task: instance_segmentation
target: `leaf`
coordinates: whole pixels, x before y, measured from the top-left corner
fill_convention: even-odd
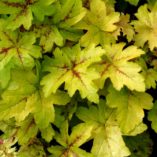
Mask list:
[[[157,0],[147,0],[147,1],[149,5],[149,6],[153,7],[155,5],[156,1]]]
[[[108,8],[106,8],[108,13],[115,11],[115,7],[114,9],[116,1],[117,0],[103,0],[105,3],[107,7]]]
[[[145,82],[147,89],[150,89],[151,87],[155,89],[156,87],[157,75],[157,71],[155,69],[151,68],[152,69],[148,69],[148,70],[143,72],[142,74],[143,74],[145,78]]]
[[[74,24],[76,24],[83,19],[83,18],[86,14],[86,9],[82,7],[82,2],[81,0],[77,0],[77,1],[70,2],[72,3],[68,6],[72,7],[70,11],[66,13],[66,17],[65,14],[62,18],[62,21],[60,21],[59,27],[62,28],[70,29],[68,28],[76,25]],[[59,8],[61,9],[57,11],[59,11],[59,13],[65,12],[63,10],[66,5],[67,4],[63,4],[63,7]],[[66,3],[68,2],[67,0]],[[58,12],[57,13],[58,15]]]
[[[109,125],[105,127],[105,132],[103,128],[96,136],[94,140],[93,146],[92,148],[92,152],[95,156],[100,157],[115,157],[119,156],[120,157],[128,156],[130,154],[128,149],[125,145],[121,136],[121,133],[119,128],[117,127],[119,126],[114,126],[109,124]]]
[[[112,13],[107,14],[107,7],[103,1],[101,0],[92,0],[90,3],[90,11],[88,11],[83,21],[78,24],[78,28],[81,28],[87,30],[87,33],[83,36],[82,37],[80,41],[81,45],[82,46],[86,47],[87,46],[91,43],[93,43],[96,45],[100,44],[104,46],[107,43],[111,43],[114,39],[112,35],[111,36],[111,32],[115,31],[117,27],[116,27],[115,23],[119,21],[119,13],[115,12],[110,12]]]
[[[20,117],[22,121],[24,117],[28,115],[27,112],[28,111],[23,110],[24,105],[24,101],[25,103],[27,97],[33,93],[36,89],[34,85],[38,82],[35,81],[37,81],[35,76],[33,72],[29,71],[17,70],[13,70],[11,76],[12,78],[10,83],[9,84],[7,89],[1,94],[0,107],[0,119],[6,118],[17,117],[16,119],[17,121]]]
[[[98,73],[97,73],[93,67],[88,68],[90,65],[101,60],[101,56],[104,52],[104,50],[99,47],[96,47],[92,46],[88,48],[81,50],[79,46],[80,45],[75,45],[75,46],[70,49],[71,48],[57,49],[55,50],[54,55],[54,59],[46,58],[43,64],[43,71],[47,71],[49,73],[41,80],[41,85],[44,85],[44,88],[43,88],[45,96],[47,96],[51,94],[51,93],[55,93],[56,91],[59,87],[61,85],[65,82],[65,86],[64,87],[68,92],[69,96],[73,96],[77,89],[80,93],[82,98],[86,98],[87,97],[90,101],[97,102],[98,102],[97,88],[93,82],[93,80],[99,77]]]
[[[79,155],[79,157],[96,157],[91,153],[87,152],[84,150],[77,147],[73,147],[75,148],[72,148],[72,151],[70,155],[74,156],[75,155]]]
[[[114,110],[107,107],[104,100],[103,102],[102,99],[96,108],[96,106],[90,106],[89,109],[84,107],[79,107],[77,112],[76,113],[79,119],[83,120],[87,124],[94,124],[93,134],[94,140],[92,150],[92,154],[93,152],[94,156],[101,157],[115,157],[119,156],[120,157],[127,156],[130,154],[128,148],[126,147],[124,142],[122,138],[121,132],[115,120],[115,115]]]
[[[72,128],[72,132],[69,136],[68,134],[67,129],[67,120],[65,124],[64,122],[63,125],[60,130],[61,134],[56,134],[56,136],[54,137],[58,143],[62,145],[63,146],[53,146],[49,148],[49,152],[50,152],[55,156],[60,156],[62,157],[66,155],[69,156],[77,156],[84,157],[84,155],[87,155],[87,157],[93,157],[93,155],[79,148],[81,145],[88,141],[91,136],[92,131],[93,127],[93,125],[85,124],[86,123],[81,123]]]
[[[30,116],[25,120],[23,121],[18,124],[17,124],[19,128],[17,134],[17,136],[19,144],[23,145],[29,142],[29,140],[33,138],[37,135],[38,129],[39,128],[35,125],[34,118],[33,120],[32,116]]]
[[[19,103],[20,102],[24,101],[26,97],[27,97],[31,94],[36,90],[35,86],[34,86],[37,82],[35,74],[31,71],[19,70],[13,70],[11,74],[11,78],[12,78],[10,83],[9,84],[7,89],[2,93],[1,97],[0,106],[0,110],[1,112]],[[14,113],[13,111],[12,115]]]
[[[66,93],[59,91],[61,92],[57,92],[54,94],[50,95],[50,96],[45,98],[43,93],[41,92],[36,92],[36,93],[32,95],[32,97],[28,100],[30,104],[29,105],[35,106],[34,113],[34,117],[35,121],[39,128],[44,129],[46,129],[49,125],[50,123],[54,122],[55,114],[55,112],[53,104],[64,105],[68,103],[70,99],[69,98],[66,94]]]
[[[55,132],[53,128],[52,128],[50,124],[47,128],[43,129],[41,129],[41,134],[42,138],[46,140],[48,142],[50,142],[55,134]]]
[[[152,102],[153,100],[150,94],[144,93],[135,92],[135,91],[132,92],[126,89],[122,89],[121,91],[118,91],[113,88],[109,88],[109,93],[107,97],[107,105],[112,108],[117,108],[116,112],[116,116],[121,129],[124,134],[128,134],[131,131],[141,123],[144,117],[144,113],[143,109],[145,109],[149,110],[152,108],[153,104]]]
[[[65,116],[63,115],[63,111],[64,109],[58,106],[55,106],[55,116],[54,125],[58,128],[60,128],[65,120]]]
[[[126,1],[133,5],[137,6],[139,2],[139,0],[124,0]]]
[[[124,85],[128,87],[131,90],[135,90],[141,92],[143,92],[145,89],[144,79],[140,73],[139,73],[141,69],[139,65],[129,60],[132,60],[138,57],[143,54],[144,54],[144,52],[136,47],[137,46],[130,46],[124,49],[124,44],[122,43],[118,43],[120,44],[115,44],[111,46],[106,46],[106,51],[105,56],[102,62],[98,66],[98,68],[101,74],[101,77],[97,82],[101,88],[103,87],[104,83],[107,78],[111,78],[110,79],[114,87],[118,90],[120,90]]]
[[[124,137],[124,140],[126,144],[129,148],[131,152],[131,153],[130,157],[147,157],[152,155],[153,144],[152,140],[149,135],[149,134],[145,132],[145,133],[138,135],[134,137]]]
[[[59,46],[63,46],[64,42],[63,43],[63,38],[61,34],[58,29],[54,26],[53,27],[47,26],[43,27],[42,25],[42,27],[38,27],[37,30],[36,29],[34,30],[40,32],[39,33],[40,41],[40,46],[43,48],[45,52],[47,52],[51,51],[54,45],[55,44]]]
[[[64,39],[64,40],[68,40],[66,41],[70,40],[68,41],[78,42],[78,41],[82,35],[83,34],[82,30],[74,29],[70,29],[66,30],[68,29],[64,30],[66,29],[61,29],[60,32]]]
[[[148,129],[147,125],[142,122],[138,125],[134,128],[134,129],[129,132],[125,134],[123,132],[123,135],[128,136],[135,136],[142,133]]]
[[[151,111],[150,109],[148,116],[148,120],[151,121],[151,126],[154,131],[157,132],[157,124],[156,126],[157,122],[157,117],[156,119],[157,115],[157,101],[155,101],[154,105],[152,109]]]
[[[121,14],[120,19],[115,25],[117,26],[117,28],[113,33],[113,35],[118,36],[119,36],[122,31],[123,35],[126,35],[127,39],[129,42],[133,39],[134,33],[133,27],[131,26],[129,22],[130,20],[130,15],[129,14],[123,15],[125,14]]]
[[[68,139],[69,135],[68,131],[69,127],[69,123],[68,120],[65,119],[59,129],[60,133],[55,132],[57,133],[55,134],[54,138],[61,146],[66,147],[67,147],[68,143]]]
[[[1,69],[1,66],[0,69],[0,88],[6,88],[10,80],[10,72],[11,68],[13,68],[14,67],[12,63],[11,62],[9,63],[5,66],[6,67]]]
[[[157,76],[157,72],[155,68],[151,68],[147,67],[146,61],[142,58],[141,57],[138,61],[139,64],[142,68],[142,73],[140,73],[144,76],[146,88],[148,89],[153,88],[155,89],[156,87]]]
[[[91,133],[93,129],[93,125],[89,125],[84,123],[81,123],[79,124],[74,127],[73,126],[72,132],[68,139],[69,143],[70,146],[73,147],[78,147],[82,145],[83,144],[88,141],[91,136]]]
[[[29,99],[32,99],[27,101],[31,101],[28,103],[32,103],[33,106],[34,104],[36,108],[34,112],[34,118],[36,123],[39,128],[44,129],[48,127],[48,125],[54,121],[54,116],[55,116],[54,112],[54,108],[52,104],[53,104],[53,99],[49,98],[51,97],[45,98],[42,93],[36,93],[31,96],[33,97]]]
[[[3,31],[1,32],[0,33],[0,40],[1,38],[0,45],[0,69],[5,68],[9,62],[11,62],[20,67],[23,67],[28,68],[26,67],[32,68],[34,65],[34,58],[40,58],[41,56],[41,50],[39,46],[34,45],[35,41],[36,43],[36,38],[34,34],[30,33],[26,33],[22,34],[16,31],[15,32],[7,31]]]
[[[30,5],[30,7],[32,11],[32,12],[34,15],[39,21],[43,21],[45,16],[49,16],[53,14],[54,14],[54,6],[52,4],[57,0],[50,0],[42,1],[44,0],[40,0],[36,2],[35,2]]]
[[[0,102],[0,110],[1,116],[0,114],[0,119],[8,119],[14,117],[18,123],[28,118],[26,117],[31,113],[33,114],[35,121],[35,122],[40,129],[46,129],[50,123],[54,122],[54,116],[55,116],[53,103],[54,104],[59,105],[66,105],[70,100],[69,96],[64,92],[58,90],[55,94],[51,94],[49,97],[45,98],[43,92],[39,89],[37,89],[38,78],[32,72],[28,71],[14,71],[13,76],[13,78],[7,90],[6,89],[4,93],[2,93],[2,99]]]
[[[83,107],[78,107],[78,109],[76,113],[77,117],[83,121],[87,123],[99,123],[103,125],[105,122],[106,124],[106,121],[113,111],[113,110],[108,107],[105,105],[105,101],[101,100],[100,101],[98,105],[99,106],[90,105],[90,107],[89,108]]]
[[[18,32],[2,31],[0,31],[0,74],[0,83],[3,89],[4,88],[5,88],[8,84],[10,80],[10,71],[16,66],[20,67],[18,68],[30,69],[34,67],[35,66],[34,59],[36,58],[40,58],[41,56],[41,54],[39,46],[34,45],[36,39],[34,35],[30,33],[26,33],[22,34]]]
[[[28,146],[26,145],[22,145],[24,146],[20,147],[19,151],[18,149],[17,157],[29,157],[27,156],[33,157],[37,157],[35,156],[42,157],[46,155],[46,154],[43,147],[41,142],[40,141],[36,139],[33,144],[29,144]]]
[[[4,7],[2,8],[4,9],[0,11],[0,14],[9,14],[10,16],[4,20],[6,20],[6,27],[9,29],[14,30],[18,28],[19,28],[22,24],[27,31],[30,27],[31,27],[33,18],[33,14],[38,20],[43,21],[45,16],[51,15],[54,11],[53,12],[53,7],[51,4],[56,0],[48,1],[50,0],[42,1],[43,0],[35,1],[28,1],[30,0],[25,1],[21,1],[13,2],[12,0],[6,1],[8,0],[2,0],[4,1],[0,2],[0,6]]]
[[[48,151],[52,154],[51,157],[56,157],[57,156],[64,157],[62,156],[61,156],[62,152],[66,151],[65,150],[65,148],[61,146],[57,146],[59,145],[55,146],[52,146],[48,148]],[[64,155],[65,154],[63,154],[63,155]]]
[[[137,33],[137,35],[135,37],[135,41],[137,45],[143,47],[146,42],[148,41],[148,45],[151,50],[153,50],[157,45],[156,27],[156,20],[157,14],[156,16],[157,5],[153,5],[155,6],[149,11],[147,5],[144,5],[139,8],[137,13],[135,14],[138,20],[135,20],[131,23],[134,25],[135,30]]]
[[[72,28],[69,28],[73,26],[76,24],[80,21],[82,20],[86,13],[86,9],[82,6],[82,0],[66,0],[68,1],[63,1],[60,3],[61,2],[56,3],[55,9],[56,9],[53,19],[53,23],[55,24],[57,23],[59,24],[59,28],[68,30]]]

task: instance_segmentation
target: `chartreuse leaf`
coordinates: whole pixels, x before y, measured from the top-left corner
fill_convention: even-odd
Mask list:
[[[73,26],[77,23],[84,17],[86,13],[86,9],[82,7],[82,0],[68,0],[66,1],[62,1],[62,3],[60,3],[58,2],[55,8],[56,8],[56,11],[53,18],[53,23],[59,23],[59,27],[62,28],[70,29],[68,28],[72,26]]]
[[[145,59],[140,58],[138,62],[142,68],[142,73],[140,73],[144,76],[146,88],[148,89],[153,88],[155,89],[156,88],[157,74],[157,70],[154,68],[148,68],[145,61],[143,60]]]
[[[29,140],[35,137],[38,131],[38,129],[37,125],[36,125],[34,120],[32,116],[30,115],[31,116],[27,117],[28,118],[23,121],[18,123],[17,124],[17,125],[19,128],[17,132],[17,136],[19,144],[23,145],[29,142]]]
[[[65,86],[64,87],[68,92],[70,96],[73,96],[77,89],[80,93],[82,98],[86,98],[87,97],[90,101],[97,102],[98,102],[98,98],[97,89],[96,85],[92,82],[99,77],[99,75],[95,70],[93,67],[88,67],[92,64],[101,60],[101,56],[104,54],[104,50],[102,48],[98,47],[94,47],[93,45],[85,49],[81,50],[80,45],[76,45],[71,48],[66,47],[62,49],[56,49],[54,53],[54,58],[52,59],[47,57],[44,62],[43,65],[43,71],[45,71],[50,72],[41,80],[41,85],[44,85],[43,89],[45,94],[45,96],[49,96],[51,93],[55,93],[58,88],[65,82]]]
[[[36,40],[36,36],[31,33],[26,33],[22,34],[16,31],[15,32],[7,31],[2,31],[4,30],[0,31],[0,86],[4,89],[7,85],[10,79],[10,70],[15,66],[17,66],[23,68],[30,68],[34,67],[34,58],[40,58],[41,56],[40,47],[35,45],[34,44]]]
[[[156,27],[157,23],[156,21],[157,13],[156,15],[157,5],[154,5],[154,6],[149,12],[147,4],[143,5],[144,6],[139,7],[138,12],[135,14],[138,20],[134,20],[132,23],[134,26],[135,30],[137,33],[137,35],[135,37],[135,41],[137,45],[143,47],[146,42],[148,42],[149,47],[152,51],[157,45]]]
[[[55,116],[53,104],[60,105],[66,105],[70,100],[69,96],[64,92],[62,91],[56,91],[56,93],[49,96],[45,98],[43,92],[39,89],[37,89],[38,78],[30,71],[24,71],[20,70],[18,71],[14,71],[13,76],[13,78],[8,88],[2,94],[2,99],[0,102],[0,114],[1,112],[0,118],[3,119],[8,119],[14,117],[18,123],[24,120],[31,113],[33,114],[34,118],[34,120],[39,129],[43,130],[42,131],[48,127],[50,123],[54,121],[54,116]]]
[[[10,72],[11,68],[15,67],[14,66],[12,62],[10,62],[4,67],[6,68],[1,68],[0,66],[0,88],[4,88],[3,89],[7,86],[10,79]]]
[[[0,112],[2,112],[8,109],[9,109],[20,102],[21,102],[25,101],[25,97],[26,98],[36,90],[35,86],[34,86],[37,82],[36,77],[32,71],[20,70],[13,70],[11,74],[11,81],[8,86],[6,90],[2,93],[0,103]],[[16,114],[14,112],[10,114]],[[1,117],[2,115],[2,114],[0,115]]]
[[[6,0],[2,0],[0,3],[1,8],[4,8],[0,10],[0,14],[9,14],[10,16],[4,20],[6,20],[6,27],[9,29],[14,30],[21,26],[21,25],[25,26],[23,27],[28,30],[31,26],[32,25],[33,15],[38,19],[38,20],[43,21],[45,16],[52,15],[54,12],[54,8],[51,4],[57,0],[48,0],[42,1],[44,0],[37,0],[39,1],[34,0],[30,1],[31,0],[22,1],[24,0],[18,1]]]
[[[120,17],[120,20],[116,23],[114,24],[118,27],[117,28],[113,33],[113,35],[118,36],[119,36],[122,31],[123,35],[126,35],[127,40],[130,41],[133,39],[134,33],[133,27],[130,25],[129,20],[130,22],[130,18],[129,14],[124,15],[123,13]]]
[[[88,141],[91,136],[92,128],[93,130],[93,125],[89,125],[84,123],[81,123],[72,128],[72,132],[69,136],[68,131],[68,126],[67,121],[65,121],[62,126],[60,130],[60,134],[58,134],[54,137],[56,140],[61,146],[53,146],[48,149],[53,155],[53,156],[57,156],[64,157],[65,155],[70,157],[73,156],[85,157],[83,156],[91,157],[95,157],[92,154],[88,153],[78,147]]]
[[[44,129],[40,129],[42,138],[46,140],[48,142],[50,142],[55,134],[55,132],[53,128],[52,128],[50,124],[49,125],[48,127]]]
[[[39,44],[45,52],[48,52],[52,50],[54,44],[56,44],[58,46],[63,46],[64,42],[63,38],[61,34],[56,26],[43,25],[42,28],[39,24],[39,26],[37,25],[34,30],[35,33],[36,31],[37,37],[41,38],[40,39],[40,43]]]
[[[107,43],[111,43],[114,39],[112,35],[111,36],[111,32],[115,31],[117,27],[115,24],[115,23],[119,21],[119,13],[115,12],[110,12],[108,15],[106,7],[107,9],[107,7],[104,1],[100,0],[94,0],[90,1],[90,11],[88,11],[83,21],[78,24],[78,27],[83,29],[87,30],[87,34],[83,35],[80,41],[82,46],[87,46],[91,43],[95,43],[96,45],[100,44],[103,45]]]
[[[131,153],[130,157],[148,157],[152,155],[152,152],[153,148],[152,150],[153,143],[151,138],[150,138],[148,133],[144,132],[143,134],[138,135],[134,137],[124,137],[124,140],[126,144],[129,148],[131,152]]]
[[[56,6],[57,10],[56,8],[56,13],[53,19],[53,22],[56,23],[57,23],[65,18],[71,10],[74,4],[75,4],[75,0],[68,0],[66,1],[62,1],[62,3],[58,2]]]
[[[5,68],[6,65],[10,62],[12,62],[17,65],[23,67],[32,67],[34,66],[34,62],[33,58],[40,58],[41,56],[40,47],[33,44],[36,42],[36,38],[34,34],[30,33],[20,33],[17,31],[11,32],[13,31],[0,31],[0,69]]]
[[[53,104],[62,105],[66,105],[69,101],[70,100],[66,93],[65,93],[61,91],[57,91],[55,94],[51,94],[51,95],[45,98],[43,93],[41,92],[37,92],[31,96],[33,97],[29,98],[31,99],[28,105],[33,106],[35,106],[34,113],[34,115],[35,121],[39,128],[44,129],[48,127],[50,123],[52,123],[54,121],[55,113],[54,109]]]
[[[147,130],[148,126],[147,128],[147,125],[142,122],[139,124],[132,130],[127,134],[122,134],[124,135],[128,136],[126,135],[131,136],[135,136],[142,133]]]
[[[157,74],[157,70],[156,70],[152,68],[148,69],[147,71],[143,71],[143,73],[141,74],[143,74],[145,78],[145,82],[147,89],[150,89],[151,87],[155,89],[156,88]]]
[[[130,90],[143,91],[145,90],[144,77],[143,79],[142,75],[138,73],[140,72],[141,68],[138,64],[131,61],[129,60],[132,60],[138,57],[143,54],[145,52],[139,49],[135,46],[130,46],[124,49],[124,45],[126,44],[120,43],[119,44],[115,44],[106,46],[106,51],[105,56],[101,64],[99,65],[98,66],[99,71],[100,69],[101,77],[97,83],[101,86],[99,87],[103,87],[104,83],[107,78],[111,78],[110,79],[114,87],[118,90],[120,90],[124,85],[128,87]]]
[[[74,26],[81,21],[85,15],[86,14],[86,10],[82,5],[82,0],[68,0],[64,1],[57,1],[54,6],[56,10],[52,19],[52,23],[58,27],[58,32],[56,32],[57,34],[55,35],[57,39],[58,43],[60,41],[58,37],[60,32],[64,40],[64,44],[66,40],[68,40],[78,42],[78,41],[81,37],[83,35],[83,31],[79,29],[78,29]]]
[[[0,119],[2,120],[6,120],[10,118],[15,117],[16,121],[21,121],[25,119],[30,112],[30,109],[25,109],[27,98],[28,97],[35,92],[36,88],[34,85],[38,82],[37,81],[36,77],[32,71],[14,70],[12,72],[11,78],[12,78],[6,90],[2,93],[0,103]]]
[[[151,126],[154,131],[157,132],[157,101],[155,101],[154,106],[152,109],[152,110],[149,111],[148,118],[150,122],[151,120]]]
[[[125,145],[123,140],[121,136],[121,133],[119,128],[115,126],[114,127],[109,125],[110,126],[106,126],[105,131],[105,133],[103,127],[95,137],[92,149],[92,152],[95,156],[100,157],[115,157],[119,156],[120,157],[127,156],[129,155],[129,151],[127,147]],[[113,125],[115,124],[113,123],[112,123]]]
[[[109,90],[109,94],[107,96],[107,103],[109,107],[113,108],[117,108],[116,111],[116,118],[118,122],[123,133],[124,134],[129,134],[134,128],[140,125],[144,117],[144,109],[150,110],[151,109],[153,105],[152,100],[153,100],[151,96],[149,94],[140,92],[136,92],[134,91],[132,92],[125,88],[124,88],[120,91],[118,91],[111,87]]]
[[[117,0],[103,0],[105,3],[107,7],[106,10],[107,8],[107,13],[109,13],[115,11],[115,7],[114,9],[116,1]]]
[[[115,114],[114,110],[107,107],[104,101],[102,99],[98,105],[99,106],[94,106],[92,105],[88,108],[90,109],[83,107],[79,107],[77,112],[76,115],[77,115],[79,119],[83,120],[85,123],[86,124],[94,124],[93,134],[94,140],[92,150],[91,150],[94,155],[94,156],[99,157],[122,157],[127,156],[130,154],[128,148],[126,147],[121,134],[120,128],[119,128],[117,123],[115,120]]]
[[[4,133],[1,135],[1,139],[10,139],[10,138],[17,130],[15,122],[15,120],[11,119],[7,120],[8,121],[4,120],[2,121],[1,119],[0,124],[0,130]],[[17,142],[17,139],[14,140]]]

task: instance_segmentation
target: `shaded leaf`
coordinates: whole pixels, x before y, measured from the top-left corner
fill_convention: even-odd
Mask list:
[[[151,156],[152,152],[152,146],[153,144],[151,138],[150,138],[148,133],[145,132],[145,133],[138,135],[134,137],[124,137],[124,142],[125,140],[126,144],[129,148],[131,152],[131,153],[130,157],[147,157]]]
[[[151,120],[151,126],[154,131],[157,132],[157,101],[155,101],[154,106],[152,109],[152,110],[149,111],[148,118],[150,122]]]
[[[124,0],[126,1],[133,5],[137,6],[139,1],[140,0]]]

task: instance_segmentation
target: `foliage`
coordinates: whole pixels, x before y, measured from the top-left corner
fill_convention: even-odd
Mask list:
[[[157,16],[157,4],[155,0],[139,1],[141,0],[1,0],[0,3],[0,131],[2,132],[0,136],[0,156],[5,157],[117,157],[124,157],[129,156],[134,157],[149,157],[152,151],[153,144],[146,129],[150,127],[144,121],[150,121],[152,129],[157,133],[157,101],[148,91],[151,89],[156,89],[157,73],[157,24],[156,20]],[[127,6],[138,10],[127,10]]]

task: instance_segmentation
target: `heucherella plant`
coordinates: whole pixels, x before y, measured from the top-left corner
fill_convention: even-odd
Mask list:
[[[141,0],[37,0],[1,0],[0,3],[0,157],[128,157],[149,157],[152,153],[154,144],[150,136],[153,129],[157,134],[157,101],[153,93],[156,89],[157,73],[157,2],[154,0],[143,1]]]

